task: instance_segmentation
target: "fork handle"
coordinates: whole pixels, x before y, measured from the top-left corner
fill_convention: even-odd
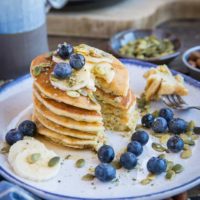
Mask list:
[[[189,109],[195,109],[200,110],[200,106],[190,106]]]

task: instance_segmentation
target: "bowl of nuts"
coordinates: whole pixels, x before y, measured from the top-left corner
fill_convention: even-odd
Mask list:
[[[196,46],[194,47],[193,47],[184,52],[184,54],[182,56],[182,60],[183,62],[189,70],[191,75],[192,76],[197,79],[200,80],[200,46]]]

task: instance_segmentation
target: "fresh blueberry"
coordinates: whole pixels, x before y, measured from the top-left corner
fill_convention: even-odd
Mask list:
[[[166,131],[167,129],[167,123],[166,119],[165,119],[161,117],[157,117],[157,119],[156,117],[152,125],[152,128],[155,133],[162,133]]]
[[[21,132],[17,129],[10,129],[12,130],[8,131],[5,138],[7,143],[10,145],[12,145],[18,141],[23,139],[23,135],[24,136],[22,132]]]
[[[137,131],[134,133],[133,134],[131,138],[132,141],[137,141],[141,144],[144,145],[148,142],[149,138],[149,136],[147,132],[143,131]]]
[[[137,141],[133,141],[129,143],[127,147],[127,151],[132,153],[136,155],[137,156],[141,155],[143,151],[143,148],[141,144]]]
[[[184,141],[178,136],[174,136],[170,138],[167,142],[167,146],[169,150],[175,153],[179,152],[179,151],[183,150],[184,145]]]
[[[169,108],[162,108],[159,112],[159,116],[165,118],[168,123],[171,119],[172,119],[174,115],[173,111]]]
[[[70,44],[63,44],[59,45],[57,52],[57,53],[62,59],[66,59],[70,57],[69,56],[73,53],[74,49],[72,45]]]
[[[77,70],[81,69],[85,64],[85,57],[83,55],[79,54],[72,54],[70,57],[70,62],[69,60],[71,67]]]
[[[143,126],[147,128],[151,128],[152,124],[154,120],[154,116],[151,114],[147,114],[143,116],[141,121]]]
[[[70,65],[66,63],[57,63],[54,68],[54,74],[57,78],[62,79],[70,77],[70,76],[72,73],[72,69]]]
[[[103,145],[98,151],[98,157],[100,161],[104,163],[108,163],[112,162],[112,159],[113,161],[115,155],[114,151],[112,147],[108,145]]]
[[[20,124],[18,127],[19,131],[25,136],[29,136],[31,137],[35,136],[37,129],[36,125],[33,121],[27,120],[26,120],[21,123]]]
[[[160,158],[156,157],[152,157],[152,159],[151,157],[147,163],[147,167],[148,171],[154,174],[161,174],[161,173],[166,171],[167,165],[167,163],[165,159]]]
[[[102,163],[98,165],[95,169],[95,177],[101,181],[104,182],[108,182],[112,180],[116,177],[116,169],[110,164],[104,163]]]
[[[187,122],[184,120],[179,118],[176,118],[172,119],[169,123],[169,130],[171,133],[178,134],[183,133],[187,131]]]
[[[134,168],[137,164],[137,157],[135,156],[136,155],[130,152],[125,152],[127,153],[123,153],[120,158],[120,164],[125,168],[129,170]]]

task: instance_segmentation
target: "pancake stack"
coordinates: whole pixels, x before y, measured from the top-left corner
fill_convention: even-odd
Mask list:
[[[91,88],[87,87],[82,88],[75,91],[66,91],[59,87],[55,86],[52,82],[59,83],[60,80],[52,79],[56,63],[63,62],[69,62],[58,57],[54,51],[54,55],[41,55],[35,58],[31,64],[31,74],[33,78],[33,101],[34,105],[33,120],[37,123],[38,133],[55,142],[56,143],[69,147],[82,149],[89,148],[96,150],[106,142],[105,129],[120,131],[130,131],[134,129],[137,119],[137,115],[135,109],[136,99],[133,93],[129,87],[129,78],[127,69],[123,65],[122,63],[111,55],[102,51],[86,45],[81,45],[74,47],[76,53],[84,55],[86,62],[82,70],[90,69],[91,80],[94,80],[95,90]],[[61,83],[66,85],[68,80],[62,80]]]

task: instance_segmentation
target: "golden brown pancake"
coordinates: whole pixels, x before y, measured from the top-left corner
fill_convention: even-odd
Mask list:
[[[68,128],[85,131],[90,132],[102,131],[103,130],[103,126],[102,122],[95,122],[91,123],[82,121],[76,121],[70,118],[65,117],[57,115],[50,111],[34,97],[33,98],[34,106],[35,110],[45,117],[46,118],[51,121],[67,128]]]
[[[37,88],[34,85],[33,93],[36,98],[52,112],[58,115],[59,115],[71,118],[77,121],[95,122],[102,121],[102,116],[96,111],[91,110],[87,110],[83,109],[68,105],[64,103],[56,101],[47,97],[46,97],[38,92]]]

